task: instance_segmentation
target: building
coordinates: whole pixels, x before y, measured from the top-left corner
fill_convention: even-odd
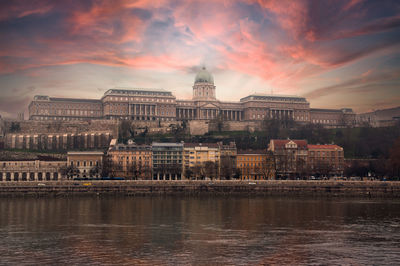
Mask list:
[[[307,170],[308,148],[306,140],[280,140],[272,139],[269,144],[268,151],[272,152],[275,160],[276,174],[277,178],[298,178],[303,176],[307,174]]]
[[[183,166],[182,168],[183,160],[183,143],[161,143],[153,142],[152,145],[152,157],[153,169],[152,173],[153,177],[153,180],[182,180]]]
[[[67,177],[72,178],[76,177],[81,178],[85,178],[94,177],[96,178],[101,177],[103,169],[104,152],[100,151],[72,151],[67,153]]]
[[[65,177],[63,171],[66,167],[67,163],[65,160],[45,159],[44,158],[39,160],[30,160],[8,161],[0,161],[0,181],[54,181],[59,180]]]
[[[344,153],[343,148],[337,145],[312,145],[308,144],[308,162],[310,173],[315,175],[319,175],[326,176],[335,175],[342,176],[344,169]]]
[[[185,143],[183,149],[183,164],[184,176],[186,179],[195,178],[197,179],[201,176],[212,176],[216,179],[219,175],[220,155],[220,145],[217,143]]]
[[[192,99],[176,99],[172,92],[161,89],[127,88],[114,88],[105,92],[101,99],[73,99],[52,97],[41,95],[35,96],[29,107],[29,120],[46,120],[59,121],[105,119],[124,119],[146,121],[165,121],[170,122],[181,121],[221,119],[225,121],[260,121],[267,119],[291,120],[301,123],[307,123],[320,124],[327,127],[351,126],[355,124],[355,115],[351,109],[346,108],[338,110],[334,109],[316,109],[310,108],[310,104],[304,97],[285,95],[252,94],[243,98],[238,102],[227,102],[216,99],[216,88],[212,74],[203,67],[196,75],[192,89],[193,93]]]
[[[110,176],[117,177],[122,177],[126,179],[130,179],[151,180],[152,176],[152,150],[150,145],[138,145],[131,142],[127,144],[118,144],[111,146],[107,153],[107,158],[109,162],[110,172]]]
[[[103,118],[103,104],[101,100],[89,99],[81,99],[61,98],[51,97],[43,95],[37,95],[28,107],[29,111],[29,119],[34,120],[49,120],[60,121],[79,120],[83,120],[98,119]]]
[[[245,180],[266,180],[275,179],[275,165],[274,158],[271,152],[267,152],[266,150],[237,150],[236,165],[237,168],[240,172],[240,179]]]

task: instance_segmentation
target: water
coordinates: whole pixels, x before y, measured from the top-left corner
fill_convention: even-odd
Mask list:
[[[0,199],[0,264],[15,265],[49,264],[94,265],[106,264],[133,265],[141,264],[148,265],[227,265],[300,264],[400,265],[400,200],[318,199],[271,197],[185,197],[161,197],[53,198],[30,198]]]

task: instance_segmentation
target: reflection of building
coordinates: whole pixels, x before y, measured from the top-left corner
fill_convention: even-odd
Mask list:
[[[307,171],[307,159],[308,155],[307,146],[307,140],[280,140],[272,139],[269,145],[268,150],[272,152],[275,159],[276,171],[277,176],[286,177],[292,177],[304,175]]]
[[[182,167],[183,159],[182,161],[183,149],[183,143],[158,143],[154,142],[156,143],[152,143],[152,151],[153,173],[153,180],[182,180]]]
[[[343,175],[344,165],[344,155],[343,148],[337,145],[308,145],[308,163],[310,167],[311,174],[317,174],[328,175],[332,174],[339,175]]]
[[[122,119],[156,121],[197,120],[203,120],[220,119],[230,121],[260,121],[267,118],[286,120],[292,120],[302,123],[310,123],[321,124],[325,126],[334,126],[353,125],[355,121],[355,115],[351,109],[332,110],[328,109],[311,109],[308,101],[303,97],[284,95],[253,94],[243,98],[238,102],[224,102],[216,99],[216,88],[213,77],[204,67],[196,76],[193,88],[193,95],[191,100],[178,100],[171,92],[160,89],[122,88],[109,89],[100,100],[86,99],[76,99],[58,98],[46,96],[35,96],[29,107],[29,120],[55,120],[59,121],[72,120],[111,119]]]
[[[275,175],[275,169],[274,158],[271,153],[264,150],[239,150],[237,153],[236,166],[239,170],[241,174],[241,179],[250,180],[263,180],[274,179]]]
[[[112,163],[110,164],[111,170],[111,175],[115,177],[123,177],[127,179],[151,179],[152,153],[151,146],[147,145],[138,145],[134,143],[128,144],[117,144],[111,147],[110,148],[107,154],[108,156],[108,160]]]
[[[98,151],[76,151],[72,152],[67,152],[67,164],[71,169],[72,177],[84,177],[82,178],[91,177],[101,177],[103,162],[104,152]]]
[[[60,161],[50,160],[45,160],[32,160],[10,161],[0,161],[0,181],[31,181],[54,180],[58,180],[64,177],[62,174],[62,169],[66,167],[66,161],[58,160]]]

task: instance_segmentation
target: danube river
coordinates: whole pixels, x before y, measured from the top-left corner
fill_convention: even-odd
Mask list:
[[[0,198],[0,264],[14,265],[29,264],[75,264],[164,265],[214,265],[226,265],[301,264],[400,265],[400,200],[315,198],[253,197],[191,196],[150,196],[146,197],[108,197],[34,198]]]

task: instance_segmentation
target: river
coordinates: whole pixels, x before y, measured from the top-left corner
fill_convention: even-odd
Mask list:
[[[141,197],[0,198],[0,265],[45,264],[96,265],[103,264],[134,265],[258,265],[270,264],[305,265],[315,264],[344,265],[400,265],[400,201],[385,199],[291,198],[278,197],[166,196]]]

